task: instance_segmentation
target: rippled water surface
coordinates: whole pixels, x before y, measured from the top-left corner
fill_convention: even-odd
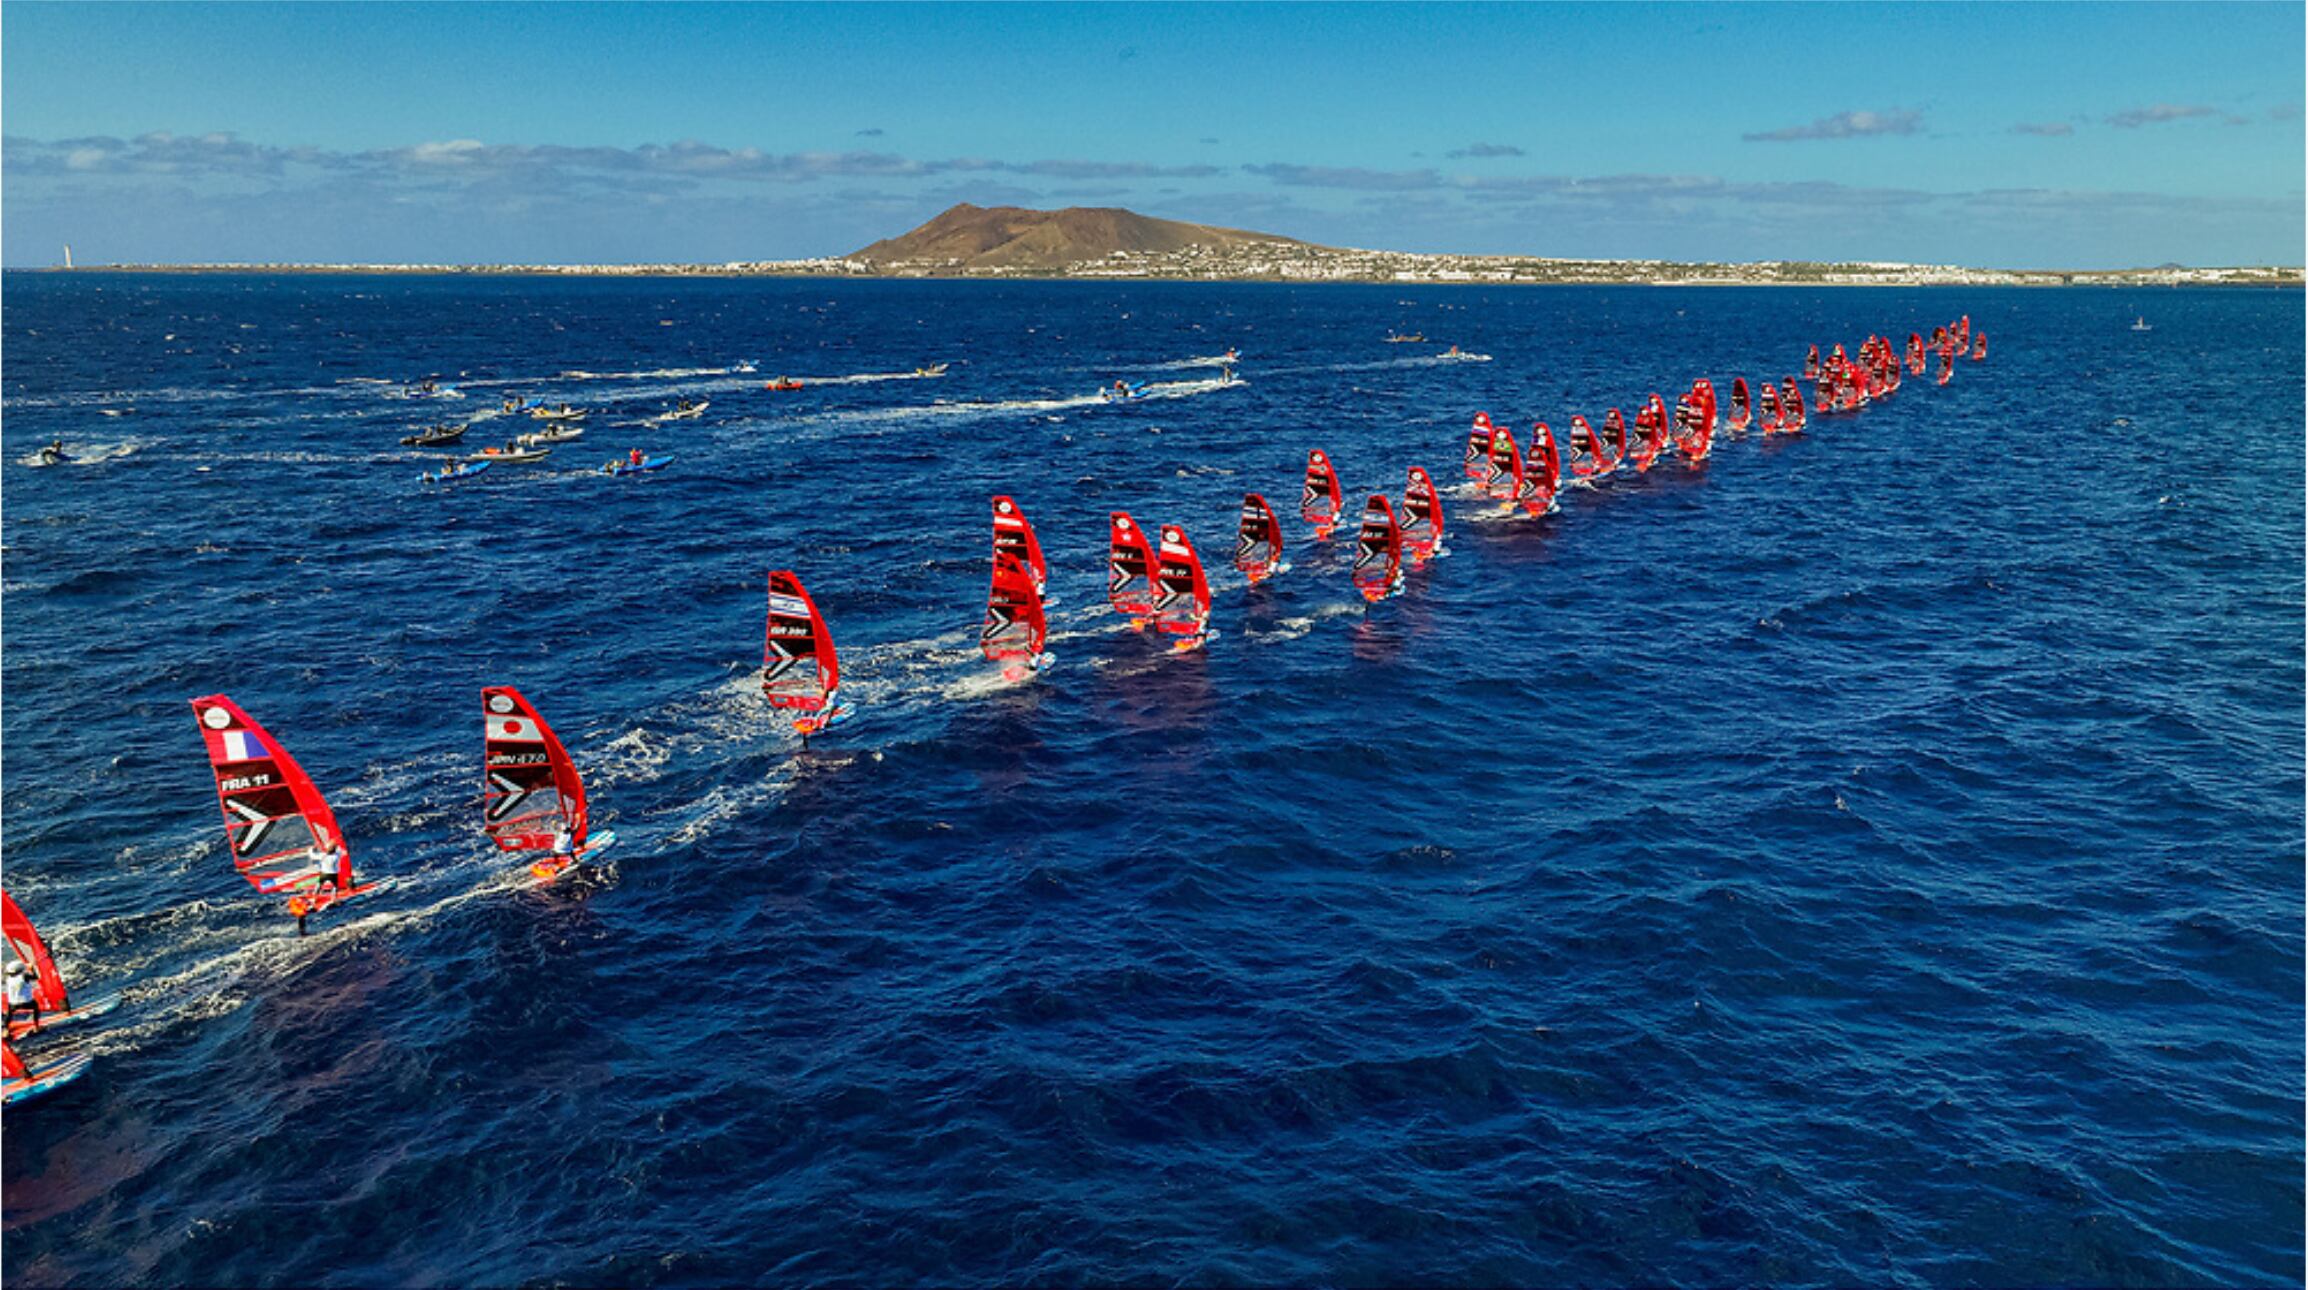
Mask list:
[[[2298,1281],[2302,1255],[2302,304],[2298,293],[1688,290],[8,275],[5,286],[5,876],[84,991],[126,990],[88,1077],[6,1117],[4,1268],[16,1284],[1403,1283],[2230,1284]],[[1180,523],[1219,567],[1245,490],[1289,504],[1308,447],[1331,451],[1351,493],[1399,489],[1413,463],[1452,483],[1471,413],[1554,424],[1689,383],[1790,374],[1808,344],[1929,330],[1963,312],[1991,337],[1990,359],[1792,441],[1722,440],[1712,462],[1567,495],[1558,516],[1515,521],[1453,488],[1449,555],[1366,613],[1333,542],[1255,592],[1216,568],[1218,638],[1204,655],[1166,657],[1102,608],[1106,512]],[[299,938],[230,871],[189,697],[227,691],[290,747],[336,803],[359,867],[400,881]],[[519,890],[478,833],[479,686],[517,683],[562,731],[619,843],[605,872],[547,892]],[[797,569],[834,625],[859,718],[803,752],[758,698],[764,571]],[[596,408],[585,438],[543,464],[431,489],[399,436],[510,392]],[[1007,685],[974,655],[994,492],[1033,515],[1054,569],[1053,670]],[[677,458],[659,474],[617,481],[582,470],[634,445]],[[1153,399],[1108,407],[1092,391],[1115,378],[1152,381]],[[697,422],[633,425],[681,396],[713,401]],[[463,387],[460,403],[391,397],[425,375]],[[1239,385],[1204,361],[1237,346]],[[30,464],[59,435],[76,463]]]

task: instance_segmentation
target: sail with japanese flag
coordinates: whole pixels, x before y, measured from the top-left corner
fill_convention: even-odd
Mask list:
[[[302,916],[375,889],[378,883],[357,881],[342,831],[322,794],[302,768],[274,738],[226,696],[212,694],[191,701],[214,776],[230,854],[237,872],[261,894],[289,897],[290,913]]]
[[[1352,583],[1368,602],[1377,602],[1401,591],[1403,580],[1401,571],[1402,549],[1401,531],[1389,499],[1384,494],[1373,494],[1368,499],[1361,523],[1351,573]]]
[[[1006,495],[992,498],[994,551],[1005,552],[1017,558],[1029,572],[1039,599],[1046,606],[1057,601],[1047,590],[1047,566],[1035,531],[1015,501]]]
[[[1431,476],[1423,467],[1410,466],[1408,472],[1400,523],[1401,538],[1405,554],[1414,563],[1423,563],[1448,553],[1444,545],[1445,520],[1439,495]]]
[[[1145,532],[1127,512],[1115,511],[1110,514],[1109,572],[1109,602],[1115,610],[1135,620],[1141,620],[1152,614],[1159,593],[1156,584],[1157,558]]]
[[[1486,412],[1477,412],[1474,416],[1464,451],[1464,472],[1468,478],[1480,481],[1488,479],[1490,450],[1494,426]]]
[[[1154,606],[1155,620],[1160,631],[1180,638],[1174,646],[1181,651],[1196,648],[1217,634],[1208,625],[1211,597],[1204,569],[1189,539],[1178,525],[1164,525],[1160,532],[1159,561],[1157,576],[1158,596]]]
[[[512,686],[492,686],[481,689],[484,723],[483,832],[503,851],[553,850],[557,839],[566,832],[571,854],[588,847],[588,811],[582,781],[564,746],[526,698]]]
[[[1261,494],[1245,494],[1233,561],[1234,567],[1244,574],[1250,585],[1255,586],[1267,578],[1289,570],[1291,566],[1283,559],[1284,543],[1278,520],[1270,505]]]
[[[988,600],[980,635],[981,652],[990,660],[1004,665],[1004,676],[1014,680],[1049,665],[1051,658],[1045,651],[1047,629],[1043,603],[1030,570],[1011,552],[997,550],[994,554]]]
[[[1302,517],[1315,527],[1317,537],[1326,538],[1331,534],[1342,512],[1343,498],[1339,479],[1330,459],[1324,451],[1316,449],[1309,451],[1301,502]]]
[[[772,707],[795,712],[794,729],[806,737],[847,718],[852,710],[840,700],[840,662],[827,622],[794,571],[780,570],[768,574],[768,598],[762,682],[765,698]]]

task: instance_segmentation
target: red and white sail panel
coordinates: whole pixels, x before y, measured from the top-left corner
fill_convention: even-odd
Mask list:
[[[27,917],[5,891],[0,891],[0,931],[17,961],[23,962],[33,977],[32,999],[42,1013],[62,1012],[68,1007],[67,994],[60,974],[47,947]]]
[[[1414,563],[1422,563],[1432,559],[1442,551],[1445,521],[1439,494],[1430,474],[1421,466],[1409,467],[1400,526],[1405,552]]]
[[[1386,598],[1399,589],[1401,581],[1402,539],[1399,525],[1389,499],[1384,494],[1373,494],[1368,500],[1363,515],[1351,572],[1353,584],[1366,600],[1375,601]]]
[[[533,707],[513,686],[493,686],[482,689],[484,716],[484,832],[504,851],[548,849],[565,828],[572,836],[572,849],[582,849],[587,835],[587,811],[582,781],[565,748]]]
[[[1261,494],[1245,494],[1233,563],[1253,586],[1286,568],[1283,559],[1283,539],[1278,521],[1271,507]]]
[[[1521,481],[1512,500],[1528,514],[1535,516],[1551,513],[1556,508],[1561,476],[1559,453],[1549,425],[1538,421],[1531,431],[1530,450],[1525,462]]]
[[[1212,599],[1203,567],[1190,541],[1179,526],[1166,525],[1161,528],[1157,585],[1160,593],[1153,609],[1158,627],[1163,632],[1189,638],[1182,646],[1201,640],[1206,634]]]
[[[986,658],[995,662],[1035,664],[1044,651],[1047,629],[1041,597],[1030,571],[1021,560],[1009,552],[995,551],[988,602],[980,636],[981,649]]]
[[[1512,502],[1521,490],[1524,467],[1523,457],[1510,427],[1496,426],[1493,431],[1487,473],[1483,481],[1485,496],[1498,500]]]
[[[1327,536],[1335,526],[1342,512],[1343,497],[1339,479],[1331,461],[1324,451],[1316,449],[1309,452],[1301,502],[1302,517],[1315,526],[1318,536]]]
[[[1156,585],[1156,556],[1145,532],[1127,512],[1115,511],[1110,514],[1109,575],[1109,602],[1116,611],[1135,619],[1152,614],[1159,594]]]
[[[224,695],[196,697],[192,705],[214,775],[230,853],[236,868],[261,894],[297,893],[318,886],[324,870],[331,874],[340,893],[353,887],[353,869],[341,829],[320,791],[291,756],[264,729]]]
[[[1006,495],[992,498],[994,550],[998,553],[1006,552],[1017,558],[1031,574],[1038,597],[1046,592],[1047,570],[1042,550],[1032,526],[1014,500]]]
[[[1486,412],[1478,412],[1474,416],[1464,450],[1464,472],[1468,478],[1480,481],[1486,480],[1489,474],[1488,463],[1494,426]]]
[[[826,621],[794,571],[780,570],[768,574],[768,600],[762,681],[765,698],[772,707],[812,714],[838,709],[840,674],[838,656]],[[816,726],[806,719],[796,724]]]

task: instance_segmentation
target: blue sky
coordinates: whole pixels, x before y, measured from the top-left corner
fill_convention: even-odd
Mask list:
[[[69,240],[82,262],[246,260],[469,262],[722,261],[842,253],[913,226],[951,204],[1106,205],[1341,244],[1397,249],[1685,259],[1848,258],[2038,267],[2302,262],[2304,237],[2302,4],[1379,5],[138,5],[14,0],[0,36],[0,117],[6,132],[0,251],[9,266],[52,263]]]

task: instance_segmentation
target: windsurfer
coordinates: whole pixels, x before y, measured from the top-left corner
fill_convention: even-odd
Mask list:
[[[6,1025],[12,1026],[17,1013],[26,1012],[30,1013],[34,1029],[38,1028],[39,1012],[32,975],[22,961],[12,961],[6,967],[4,1018]]]
[[[574,836],[565,821],[554,835],[547,858],[532,865],[531,872],[541,878],[555,877],[575,863]]]

